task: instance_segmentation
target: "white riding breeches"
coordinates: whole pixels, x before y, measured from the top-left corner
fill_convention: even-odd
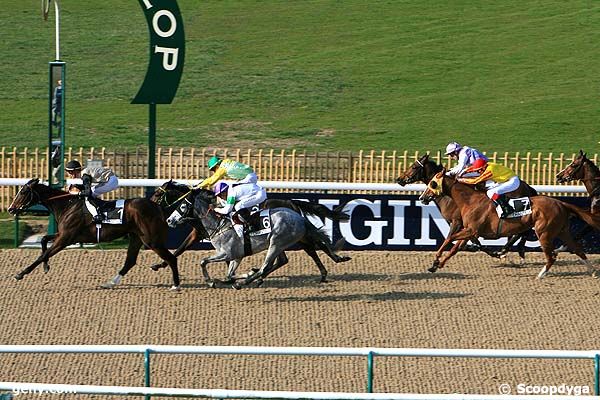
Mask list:
[[[95,197],[99,197],[103,194],[107,193],[114,190],[118,188],[118,178],[114,175],[109,178],[107,182],[100,183],[92,187],[91,192],[92,190],[92,196]]]
[[[495,194],[501,195],[518,189],[520,185],[520,180],[516,175],[507,181],[503,183],[498,183],[490,180],[486,181],[487,196],[491,199]]]
[[[236,185],[235,189],[239,197],[236,197],[236,203],[234,209],[237,211],[257,205],[263,202],[267,197],[265,189],[253,183],[246,183],[248,184]]]

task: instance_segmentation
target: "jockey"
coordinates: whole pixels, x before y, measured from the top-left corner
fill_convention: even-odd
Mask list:
[[[255,172],[249,165],[229,159],[220,160],[217,156],[212,156],[208,162],[208,168],[213,174],[198,184],[195,188],[206,188],[211,187],[221,179],[236,180],[238,185],[240,184],[252,184],[256,185],[258,180]]]
[[[215,185],[214,192],[217,197],[220,207],[214,208],[214,211],[223,215],[228,215],[234,210],[232,217],[236,215],[242,223],[242,227],[238,224],[234,224],[234,228],[239,236],[243,236],[243,230],[248,221],[250,208],[263,202],[266,198],[266,190],[253,183],[233,185],[229,186],[226,182],[220,181]]]
[[[519,188],[520,184],[520,180],[512,170],[500,164],[490,163],[483,159],[477,159],[472,166],[465,170],[465,174],[475,173],[476,177],[459,177],[458,181],[466,184],[475,185],[484,182],[486,189],[486,194],[496,205],[500,205],[502,212],[501,218],[505,218],[515,211],[508,202],[505,193],[511,192]]]
[[[477,159],[483,159],[484,161],[488,161],[486,156],[476,149],[467,146],[463,146],[456,142],[452,142],[447,145],[445,154],[454,159],[458,159],[457,165],[446,172],[446,175],[451,177],[460,176],[465,172],[465,169],[472,165]]]
[[[71,179],[77,178],[81,178],[83,182],[83,190],[80,190],[78,194],[92,199],[101,197],[101,195],[114,190],[118,188],[118,179],[114,172],[109,168],[97,167],[88,167],[83,170],[79,161],[75,160],[71,160],[66,165],[65,170]],[[97,205],[93,201],[89,203],[94,207],[88,207],[88,211],[92,214],[92,220],[96,223],[100,223],[104,220],[104,216],[99,210]],[[69,191],[73,189],[70,186]]]

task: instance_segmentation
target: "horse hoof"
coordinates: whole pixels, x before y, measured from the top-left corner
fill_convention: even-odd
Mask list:
[[[44,273],[48,273],[50,270],[50,269],[49,265],[44,265],[43,267]]]
[[[427,270],[432,273],[435,273],[436,272],[438,268],[435,266],[433,266],[427,269]]]
[[[351,259],[351,257],[347,256],[342,256],[340,262],[344,262],[352,260]]]
[[[240,290],[242,288],[240,284],[237,282],[235,282],[232,286],[232,288],[236,290]]]
[[[262,286],[262,285],[264,282],[264,280],[262,279],[257,279],[256,282],[256,287],[258,287]]]
[[[600,271],[596,270],[594,270],[591,275],[592,277],[597,279],[600,278]]]
[[[537,279],[543,279],[546,275],[547,274],[547,270],[545,268],[543,269],[539,272],[539,273],[537,277]]]
[[[328,281],[326,277],[321,277],[320,282],[321,283],[327,283]]]
[[[174,292],[181,292],[181,288],[178,284],[178,286],[174,286],[174,285],[170,287],[169,291]]]
[[[114,283],[109,281],[109,282],[104,283],[100,285],[101,288],[106,289],[111,289],[115,287],[115,285]]]
[[[212,289],[216,288],[216,282],[214,281],[209,281],[211,282],[207,282],[207,284],[209,288],[214,288]]]
[[[152,265],[150,268],[154,271],[158,271],[160,268],[160,264],[155,264],[157,265]]]
[[[16,274],[14,277],[15,280],[19,281],[23,279],[23,275],[21,274]]]

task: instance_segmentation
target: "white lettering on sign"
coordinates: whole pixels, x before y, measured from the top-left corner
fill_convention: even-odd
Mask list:
[[[410,240],[405,237],[404,220],[405,222],[405,207],[410,206],[412,201],[408,200],[389,200],[387,204],[394,208],[393,231],[393,237],[388,240],[387,244],[396,245],[410,245]]]
[[[164,38],[172,36],[177,29],[177,25],[175,17],[170,11],[166,10],[159,10],[154,14],[152,22],[153,28],[156,34]],[[169,19],[170,25],[169,30],[165,31],[161,30],[158,23],[161,16],[165,16]]]
[[[434,222],[444,237],[447,237],[449,230],[449,224],[442,216],[439,210],[435,204],[424,205],[422,202],[416,202],[415,205],[421,208],[422,212],[421,221],[421,237],[415,240],[415,245],[436,245],[437,243],[435,239],[431,239],[430,228],[430,218],[432,218]]]
[[[155,53],[163,53],[163,60],[162,64],[164,69],[170,71],[176,69],[177,65],[178,56],[179,48],[169,48],[165,47],[155,46]]]
[[[153,7],[153,6],[150,2],[149,0],[142,0],[147,10],[148,9],[149,9]]]
[[[383,227],[387,226],[389,222],[385,221],[365,220],[363,224],[371,229],[369,235],[364,239],[358,239],[353,234],[350,221],[348,222],[341,222],[339,226],[342,236],[346,239],[349,244],[359,246],[364,246],[372,243],[378,245],[383,245]],[[347,212],[351,215],[357,206],[367,206],[372,212],[374,218],[381,218],[381,200],[370,201],[362,199],[357,199],[347,203],[345,210]]]

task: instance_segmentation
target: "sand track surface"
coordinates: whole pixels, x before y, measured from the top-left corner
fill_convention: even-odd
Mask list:
[[[458,254],[445,270],[432,274],[425,271],[434,256],[427,252],[351,252],[352,261],[338,265],[320,255],[330,273],[328,283],[320,284],[317,268],[303,252],[289,252],[290,263],[264,282],[263,287],[238,290],[227,288],[209,289],[203,282],[198,261],[210,252],[190,252],[178,258],[184,287],[181,293],[170,293],[171,273],[166,269],[154,273],[148,267],[159,259],[149,251],[141,252],[138,263],[117,288],[108,291],[98,286],[114,275],[125,259],[125,251],[76,250],[63,251],[51,260],[51,272],[44,274],[41,267],[18,282],[11,277],[35,259],[39,250],[0,250],[1,317],[0,344],[148,344],[462,348],[551,349],[587,350],[600,348],[597,332],[600,325],[600,280],[592,278],[574,256],[561,254],[550,274],[542,281],[534,279],[544,263],[541,254],[529,254],[524,265],[514,256],[503,262],[478,254]],[[364,391],[366,386],[366,358],[355,357],[155,355],[152,360],[152,385],[157,386],[270,390],[328,391]],[[375,391],[433,393],[498,393],[498,386],[504,382],[515,388],[520,383],[535,385],[587,385],[593,391],[593,361],[400,358],[375,358]],[[2,355],[1,381],[25,381],[78,384],[143,385],[143,358],[137,355]],[[16,398],[87,398],[92,396],[22,395]],[[241,265],[241,271],[260,264],[262,256],[252,256]],[[212,275],[223,278],[225,271],[223,264],[211,266]]]

